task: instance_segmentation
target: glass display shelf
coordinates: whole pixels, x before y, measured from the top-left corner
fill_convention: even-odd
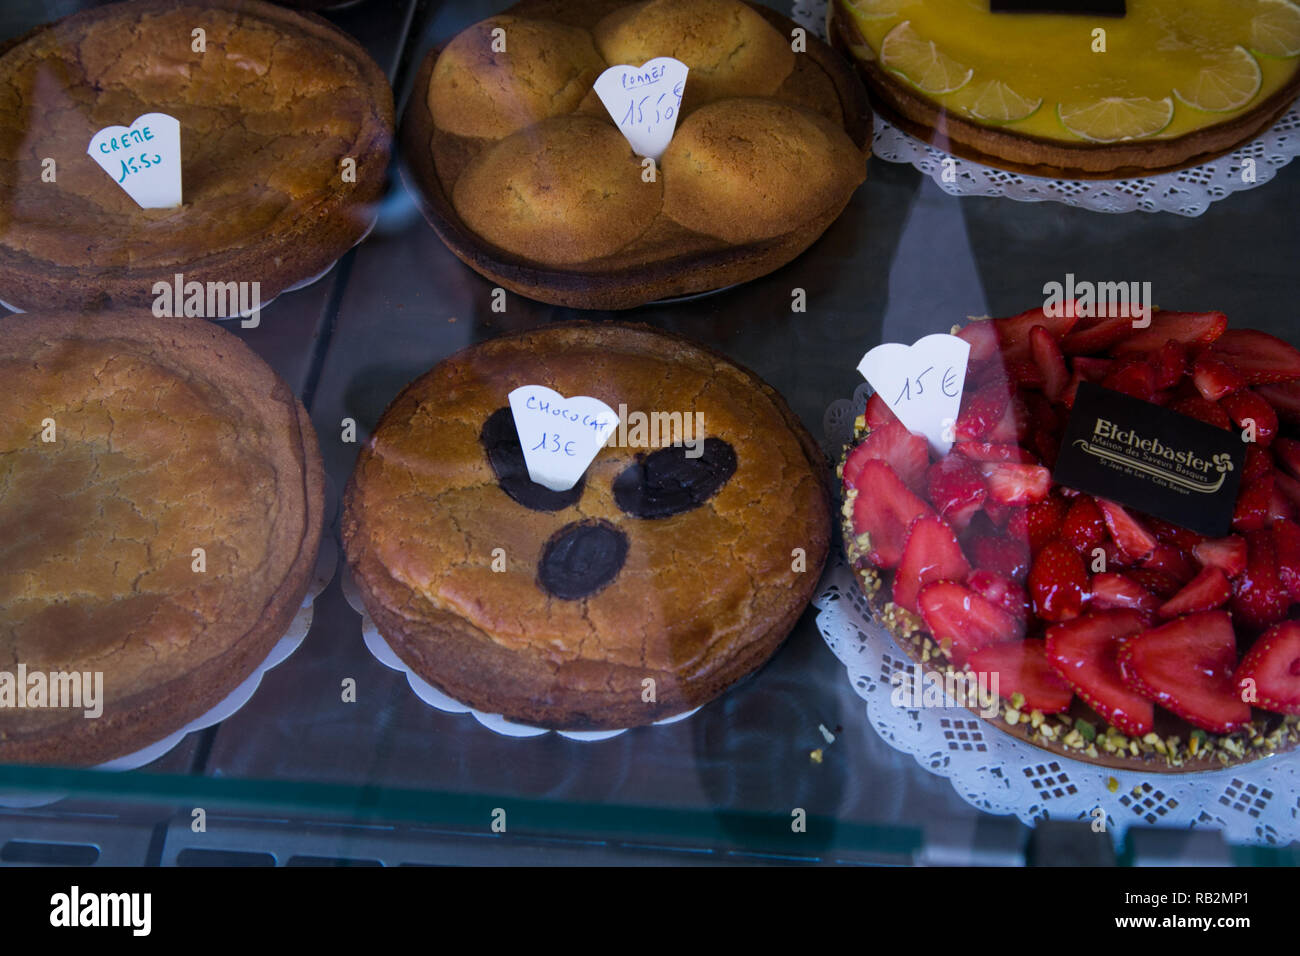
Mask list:
[[[252,699],[233,715],[140,770],[118,773],[25,766],[0,766],[0,794],[67,794],[42,808],[0,810],[0,862],[184,863],[191,862],[726,862],[971,863],[1182,861],[1249,864],[1297,862],[1295,848],[1231,847],[1216,835],[1133,828],[1119,845],[1075,822],[1036,829],[975,809],[943,779],[890,747],[868,724],[864,706],[807,610],[777,656],[761,671],[685,720],[597,741],[502,737],[468,716],[434,711],[367,651],[338,574],[315,603],[313,625],[301,648],[266,675]],[[621,312],[616,317],[677,332],[718,349],[773,384],[818,439],[827,405],[854,393],[860,354],[881,341],[909,342],[974,315],[1012,314],[1042,303],[1044,283],[1066,279],[1149,281],[1161,308],[1224,311],[1231,319],[1300,343],[1296,306],[1300,283],[1300,168],[1283,168],[1272,182],[1213,204],[1203,216],[1095,213],[1052,203],[948,196],[917,170],[872,159],[866,181],[843,214],[807,252],[772,274],[715,295]],[[375,231],[318,282],[267,305],[255,330],[227,324],[286,379],[305,402],[318,431],[335,511],[327,534],[338,538],[337,502],[362,444],[388,403],[408,382],[454,351],[496,335],[559,320],[603,317],[508,296],[505,313],[492,312],[493,285],[460,263],[427,225],[394,170]],[[393,80],[400,118],[425,51],[499,8],[494,2],[361,2],[323,14],[364,44]],[[23,0],[0,12],[1,40],[86,4]],[[344,704],[339,689],[344,678],[356,680],[357,701]],[[790,311],[794,289],[806,290],[807,312]],[[342,441],[342,422],[357,422],[357,442]],[[506,833],[490,828],[497,810],[506,812]],[[807,815],[802,833],[791,828],[797,810]],[[204,810],[206,832],[193,829],[198,808]],[[818,726],[836,733],[828,746]]]

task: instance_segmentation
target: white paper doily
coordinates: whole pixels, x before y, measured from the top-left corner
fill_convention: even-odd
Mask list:
[[[313,576],[300,608],[285,633],[255,670],[223,699],[206,712],[170,735],[137,751],[95,766],[91,769],[102,771],[125,771],[137,769],[159,758],[177,746],[186,735],[212,726],[225,720],[239,710],[253,697],[265,673],[280,664],[293,654],[306,638],[313,619],[314,601],[333,578],[337,564],[338,550],[333,538],[324,533],[321,540]],[[29,794],[0,791],[0,807],[12,809],[27,809],[45,806],[66,798],[66,793]],[[327,490],[327,505],[334,499]]]
[[[362,633],[367,649],[383,665],[404,674],[411,689],[422,701],[440,711],[453,714],[471,714],[479,724],[503,736],[516,737],[534,737],[552,733],[575,741],[596,741],[609,739],[626,733],[630,728],[601,731],[554,731],[510,721],[501,715],[484,712],[461,703],[427,682],[403,662],[379,633],[372,619],[366,610],[349,570],[345,564],[342,574],[342,589],[348,603],[362,617]],[[701,708],[696,708],[655,722],[649,726],[667,725],[689,718]]]
[[[1300,153],[1300,106],[1296,106],[1268,130],[1235,151],[1210,162],[1184,170],[1135,179],[1094,181],[1048,179],[1002,170],[954,156],[912,137],[875,115],[872,153],[889,162],[908,163],[932,178],[941,189],[953,196],[996,196],[1022,201],[1052,201],[1100,212],[1164,211],[1192,217],[1205,213],[1210,204],[1230,194],[1264,184]],[[792,19],[825,39],[827,0],[794,0]],[[1254,182],[1248,182],[1243,177],[1247,159],[1254,161]]]
[[[820,611],[816,622],[824,638],[846,669],[855,691],[866,701],[869,724],[892,748],[911,755],[923,768],[948,779],[958,794],[971,805],[994,814],[1013,814],[1029,826],[1048,819],[1093,821],[1096,807],[1105,810],[1108,830],[1117,841],[1130,825],[1221,830],[1229,842],[1283,846],[1300,838],[1300,753],[1283,754],[1235,768],[1187,774],[1147,774],[1103,768],[1052,754],[1022,741],[985,722],[965,707],[905,708],[891,703],[893,673],[913,674],[914,663],[873,619],[845,559],[840,555],[825,575],[814,604]],[[835,456],[851,438],[854,418],[862,413],[872,390],[863,382],[852,401],[838,400],[829,407],[823,420],[828,446]],[[1111,777],[1119,783],[1113,793],[1107,786]]]

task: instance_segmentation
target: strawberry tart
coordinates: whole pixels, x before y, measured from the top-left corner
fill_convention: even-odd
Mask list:
[[[1224,314],[1154,311],[1143,329],[1128,318],[1089,318],[1069,302],[1061,309],[974,321],[953,331],[972,347],[952,450],[936,459],[925,439],[907,430],[877,394],[868,403],[841,464],[845,550],[873,612],[906,652],[949,686],[982,686],[998,694],[996,725],[1049,751],[1105,766],[1175,772],[1215,769],[1291,749],[1300,739],[1300,353],[1269,333],[1229,327]],[[1226,533],[1210,537],[1134,508],[1066,486],[1053,477],[1076,396],[1094,385],[1223,429],[1242,439],[1238,484],[1223,516]],[[993,712],[986,696],[981,715]]]

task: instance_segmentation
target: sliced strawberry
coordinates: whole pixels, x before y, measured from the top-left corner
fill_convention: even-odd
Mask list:
[[[1026,510],[1026,532],[1032,552],[1036,553],[1053,540],[1058,537],[1070,505],[1064,498],[1058,495],[1050,495],[1040,502],[1029,505]]]
[[[1018,640],[1022,632],[1020,624],[1010,615],[980,595],[960,584],[947,581],[928,584],[919,594],[918,603],[924,622],[949,659],[958,667],[964,665],[971,654],[983,647],[1006,641]]]
[[[984,686],[995,687],[999,695],[1007,699],[1018,692],[1023,698],[1022,711],[1038,711],[1044,714],[1061,713],[1069,708],[1074,696],[1072,689],[1049,663],[1041,640],[1030,640],[1001,643],[987,646],[972,654],[968,661],[976,675],[990,675]],[[997,675],[995,683],[992,675]]]
[[[1003,354],[1010,360],[1029,357],[1030,352],[1030,333],[1035,326],[1043,326],[1056,339],[1062,339],[1073,329],[1079,320],[1075,302],[1063,303],[1060,316],[1048,316],[1042,308],[1032,309],[1015,316],[993,320]]]
[[[1129,639],[1118,653],[1121,671],[1128,686],[1196,726],[1213,733],[1231,733],[1247,725],[1251,718],[1250,706],[1243,701],[1234,679],[1237,660],[1236,637],[1228,614],[1221,611],[1210,611],[1185,616]]]
[[[908,528],[919,515],[932,513],[930,507],[912,492],[885,462],[879,459],[871,459],[864,462],[856,477],[855,486],[858,492],[854,502],[853,525],[855,534],[868,536],[866,547],[866,558],[875,565],[887,569],[896,567],[901,558]]]
[[[1143,588],[1156,596],[1163,601],[1169,599],[1181,589],[1183,582],[1167,572],[1159,569],[1145,568],[1127,568],[1124,573]]]
[[[985,479],[991,499],[1001,504],[1014,505],[1028,504],[1046,498],[1051,486],[1051,472],[1043,466],[1004,463],[981,463],[979,467]]]
[[[1149,327],[1139,331],[1115,345],[1113,352],[1120,355],[1156,352],[1168,340],[1178,341],[1188,347],[1212,343],[1222,335],[1227,327],[1227,317],[1221,312],[1193,313],[1160,310],[1152,314]]]
[[[1274,458],[1267,450],[1254,443],[1247,443],[1245,458],[1242,470],[1242,482],[1247,483],[1274,471]]]
[[[884,461],[905,484],[912,488],[919,487],[929,465],[928,444],[924,438],[914,434],[898,421],[872,430],[853,450],[848,457],[843,468],[843,478],[846,484],[856,484],[859,472],[866,461],[876,459]]]
[[[1004,533],[1015,540],[1029,543],[1029,534],[1027,506],[1006,506],[1006,516],[1002,524]]]
[[[1018,395],[1013,395],[1010,400],[1001,418],[986,435],[987,440],[993,443],[1019,443],[1027,432],[1028,418],[1024,403]]]
[[[1254,391],[1269,402],[1282,420],[1295,424],[1300,424],[1300,381],[1291,381],[1282,383],[1259,386]]]
[[[1142,567],[1166,572],[1181,583],[1189,582],[1197,575],[1199,568],[1188,553],[1174,546],[1161,543],[1156,546],[1148,557],[1141,562]]]
[[[997,355],[999,346],[997,330],[992,320],[973,320],[957,332],[956,336],[966,341],[970,346],[968,364],[972,367],[983,364]]]
[[[987,516],[991,524],[999,528],[1005,528],[1009,518],[1017,509],[1007,505],[1003,505],[990,499],[986,499],[983,513]]]
[[[1153,613],[1160,605],[1160,599],[1125,574],[1114,572],[1102,572],[1091,577],[1089,584],[1091,595],[1089,602],[1092,609],[1122,609]]]
[[[1011,396],[1004,386],[994,384],[968,393],[964,401],[955,426],[955,434],[958,440],[977,440],[983,438],[995,428],[1005,415]]]
[[[1273,474],[1270,472],[1244,484],[1239,492],[1232,522],[1232,529],[1237,532],[1243,532],[1257,530],[1265,527],[1270,522],[1270,510],[1274,488]]]
[[[1044,326],[1035,326],[1030,333],[1031,354],[1042,376],[1044,396],[1054,401],[1060,398],[1070,377],[1061,348],[1056,339]]]
[[[1153,731],[1154,709],[1152,702],[1125,685],[1118,662],[1118,654],[1126,639],[1141,632],[1147,626],[1143,615],[1130,611],[1108,611],[1089,614],[1049,628],[1046,635],[1046,651],[1049,662],[1084,701],[1104,719],[1125,734],[1139,737]]]
[[[1076,617],[1081,613],[1088,584],[1087,570],[1078,552],[1063,541],[1058,540],[1047,544],[1033,561],[1028,578],[1028,591],[1035,613],[1045,621],[1062,621]]]
[[[1027,595],[1023,587],[1009,579],[985,568],[977,568],[968,575],[965,582],[967,586],[1023,623],[1027,618],[1029,607]]]
[[[1079,356],[1072,360],[1073,370],[1084,380],[1095,383],[1099,383],[1104,380],[1113,368],[1115,364],[1114,359]]]
[[[865,423],[868,429],[872,430],[900,422],[879,393],[873,393],[867,402],[864,414]]]
[[[1260,446],[1267,447],[1272,443],[1277,434],[1279,422],[1275,410],[1261,397],[1250,390],[1242,390],[1226,396],[1218,403],[1239,428],[1246,429],[1248,423],[1253,422],[1255,431],[1254,442]]]
[[[1008,381],[1014,384],[1017,388],[1039,390],[1045,387],[1046,379],[1040,366],[1031,360],[1017,360],[1009,362],[1006,367],[1006,373]]]
[[[1284,619],[1290,603],[1290,596],[1282,582],[1277,563],[1273,534],[1269,529],[1247,532],[1247,565],[1245,570],[1233,579],[1232,611],[1234,619],[1249,629],[1262,629]]]
[[[1254,681],[1257,706],[1277,713],[1300,714],[1300,621],[1285,621],[1273,627],[1258,639],[1241,661],[1235,675],[1238,688],[1247,678]]]
[[[1060,535],[1063,540],[1070,544],[1083,554],[1090,557],[1092,550],[1101,544],[1107,533],[1107,528],[1101,511],[1094,499],[1086,495],[1080,495],[1072,503],[1063,522]]]
[[[1246,540],[1240,536],[1232,535],[1224,538],[1207,540],[1193,547],[1193,555],[1203,566],[1219,568],[1229,578],[1235,577],[1247,568],[1247,547]]]
[[[1196,358],[1193,364],[1192,380],[1199,394],[1209,401],[1216,401],[1246,386],[1245,378],[1230,364],[1208,353]]]
[[[1014,581],[1019,581],[1024,579],[1029,569],[1029,550],[1026,542],[1014,540],[1005,536],[985,536],[975,540],[972,549],[974,561],[977,566]]]
[[[1232,425],[1231,419],[1225,411],[1215,403],[1197,395],[1173,403],[1169,407],[1174,411],[1224,429],[1231,429]]]
[[[1144,522],[1160,541],[1174,546],[1188,553],[1197,543],[1204,540],[1204,536],[1153,516],[1145,516]],[[1195,574],[1195,569],[1191,569],[1188,576]]]
[[[1279,581],[1293,602],[1300,601],[1300,523],[1287,519],[1275,522],[1272,526],[1275,556]]]
[[[1104,499],[1096,499],[1111,536],[1122,552],[1134,560],[1140,560],[1150,556],[1157,543],[1155,537],[1135,518],[1130,515],[1122,506]]]
[[[1204,569],[1175,595],[1159,607],[1157,613],[1162,618],[1169,619],[1185,614],[1211,610],[1221,607],[1229,600],[1231,592],[1230,584],[1227,578],[1220,569],[1212,566]]]
[[[1154,366],[1143,359],[1121,360],[1101,383],[1103,387],[1126,394],[1139,400],[1148,401],[1154,396],[1156,389],[1156,372]]]
[[[1287,381],[1300,378],[1300,351],[1281,339],[1262,331],[1247,329],[1233,329],[1225,332],[1216,340],[1210,350],[1212,355],[1230,364],[1242,374],[1248,384],[1257,385]]]
[[[1275,468],[1273,474],[1275,489],[1286,497],[1291,504],[1293,513],[1300,513],[1300,480],[1295,479]]]
[[[922,588],[932,582],[942,580],[960,581],[966,577],[970,568],[953,531],[941,518],[932,514],[921,516],[912,524],[893,584],[893,602],[913,613],[918,613],[916,598]]]
[[[1155,357],[1156,379],[1156,388],[1161,391],[1171,389],[1181,381],[1188,372],[1187,349],[1183,344],[1174,340],[1168,340],[1158,350]]]
[[[953,446],[953,451],[974,461],[989,462],[1005,462],[1031,464],[1039,464],[1033,453],[1015,444],[996,444],[980,441],[957,441]]]
[[[1270,500],[1268,515],[1270,524],[1282,520],[1292,520],[1298,515],[1292,503],[1290,495],[1277,485],[1276,478],[1278,473],[1274,471],[1271,477],[1273,490]]]
[[[1300,478],[1300,441],[1287,438],[1280,438],[1275,441],[1271,450],[1278,463],[1293,477]]]
[[[926,473],[926,487],[929,500],[943,518],[959,532],[968,526],[975,513],[979,511],[988,494],[982,477],[974,463],[959,455],[948,455],[929,467]]]
[[[1106,351],[1112,346],[1135,332],[1132,318],[1115,317],[1081,321],[1060,343],[1061,350],[1068,355],[1085,355]]]

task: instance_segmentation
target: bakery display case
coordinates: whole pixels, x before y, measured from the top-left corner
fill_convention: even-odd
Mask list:
[[[0,723],[0,864],[130,865],[673,864],[1271,864],[1300,862],[1295,710],[1264,651],[1291,646],[1299,557],[1286,530],[1300,505],[1293,354],[1300,177],[1291,156],[1296,5],[1256,0],[1258,21],[1215,32],[1228,52],[1191,49],[1096,98],[1160,101],[1147,87],[1166,82],[1170,117],[1140,135],[1097,125],[1147,122],[1140,109],[1089,110],[1034,71],[978,49],[978,26],[944,34],[939,0],[769,4],[528,0],[509,9],[479,0],[359,0],[306,14],[252,1],[130,6],[22,0],[0,10],[7,76],[0,237],[0,355],[9,421],[0,491],[0,612],[20,663],[76,632],[74,612],[98,620],[96,649],[120,642],[187,665],[185,686],[144,682],[155,722],[110,740],[46,723]],[[1094,387],[1188,416],[1263,427],[1257,447],[1232,451],[1247,502],[1217,531],[1139,518],[1052,479],[1069,409]],[[565,489],[541,485],[510,391],[522,388],[703,414],[705,440],[635,450],[602,444]],[[959,331],[968,395],[997,387],[1037,415],[1033,430],[964,409],[943,452],[892,418],[856,366],[873,347]],[[140,208],[84,154],[96,131],[165,107],[182,119],[185,212]],[[622,136],[592,87],[605,68],[657,55],[691,60],[680,120],[644,194],[645,157]],[[1167,669],[1133,660],[1187,621],[1263,695],[1210,715],[1169,692]],[[153,567],[156,535],[188,566],[201,528],[240,549],[203,551],[234,595],[194,608],[179,569],[155,587],[186,614],[133,623],[115,576]],[[124,494],[59,440],[38,445],[42,419],[111,450],[154,397],[167,423],[127,449],[165,474]],[[153,284],[193,270],[195,280],[261,282],[261,302],[217,317],[159,315]],[[1179,211],[1103,212],[1089,197],[1200,169],[1214,169],[1202,201]],[[921,698],[925,675],[976,658],[1008,684],[990,712]],[[1059,672],[1101,641],[1141,634],[1115,666],[1123,703]],[[735,17],[721,43],[780,52],[717,64],[672,31],[700,11]],[[1042,183],[1032,203],[943,180],[944,159]],[[1123,286],[1148,308],[1146,332],[1077,307],[1082,290]],[[188,620],[215,621],[257,650],[202,670]],[[1130,19],[1101,19],[1118,51],[1175,8],[1194,19],[1201,6],[1129,1]],[[1041,503],[1019,569],[976,542],[1013,537],[1013,511]],[[971,639],[947,612],[974,604],[1017,644]],[[527,83],[483,52],[522,23]],[[131,35],[141,63],[91,55],[117,31]],[[872,140],[914,144],[919,166],[870,155]],[[1099,572],[1058,541],[1075,533],[1115,565]],[[132,509],[65,506],[85,484]],[[190,63],[193,13],[220,59]],[[1028,630],[1001,601],[1020,579]],[[31,30],[86,8],[95,13],[39,34]],[[70,545],[90,527],[94,561]],[[47,152],[60,172],[40,183]]]

